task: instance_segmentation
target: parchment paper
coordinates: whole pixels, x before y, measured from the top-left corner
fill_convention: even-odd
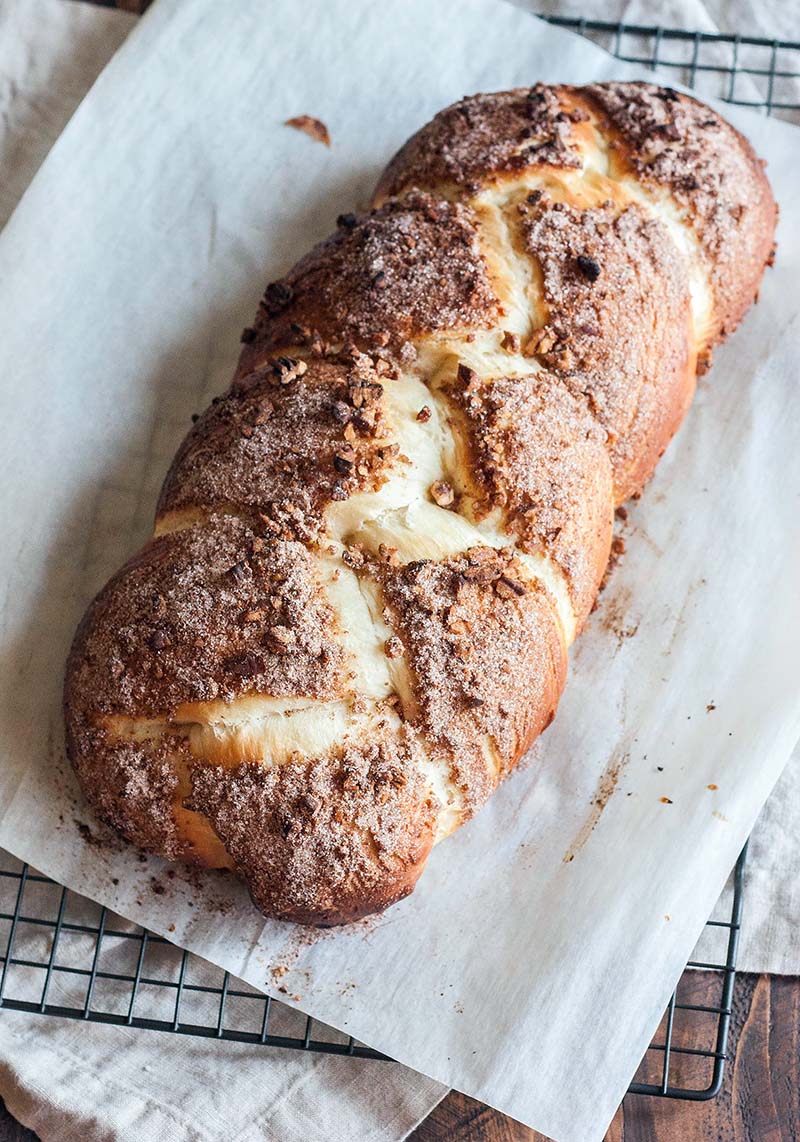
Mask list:
[[[239,0],[233,11],[210,0],[159,0],[109,66],[50,154],[0,239],[2,383],[4,741],[8,758],[0,791],[0,844],[71,886],[275,993],[273,967],[290,968],[280,981],[298,1007],[566,1142],[601,1138],[744,839],[800,733],[797,566],[800,457],[794,441],[800,408],[795,362],[798,332],[795,129],[783,124],[732,114],[766,157],[782,211],[780,260],[765,282],[761,302],[702,383],[691,415],[629,523],[627,555],[572,657],[571,679],[556,721],[523,766],[479,817],[435,852],[415,895],[375,921],[317,937],[262,919],[224,875],[167,880],[159,862],[96,844],[97,826],[82,840],[74,821],[90,822],[61,761],[59,693],[63,659],[75,623],[88,597],[147,534],[156,489],[192,411],[227,383],[240,329],[251,316],[262,286],[329,230],[337,213],[365,200],[379,168],[414,128],[463,92],[558,79],[576,82],[629,74],[603,53],[496,0],[356,2]],[[325,119],[334,142],[330,151],[279,124],[301,112]]]

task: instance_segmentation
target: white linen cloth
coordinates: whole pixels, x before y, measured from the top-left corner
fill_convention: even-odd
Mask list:
[[[13,1115],[47,1142],[263,1142],[394,1142],[405,1137],[445,1094],[447,1087],[400,1065],[294,1052],[50,1018],[7,1011],[0,1012],[0,1096]],[[135,23],[133,16],[70,0],[0,0],[0,227],[5,222],[51,146],[96,77]],[[15,948],[17,958],[43,954],[35,945],[35,930],[25,930]],[[85,966],[86,947],[75,948],[72,957],[62,944],[61,963]],[[55,975],[56,987],[66,977]]]
[[[123,539],[121,538],[121,547],[129,541],[128,537],[127,537]]]

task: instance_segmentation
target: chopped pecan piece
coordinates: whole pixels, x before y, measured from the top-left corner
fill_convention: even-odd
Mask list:
[[[401,657],[403,653],[403,645],[400,639],[396,636],[391,636],[385,643],[385,651],[387,658],[394,659]]]
[[[315,141],[330,147],[330,137],[328,129],[324,122],[317,118],[305,114],[293,117],[285,121],[285,125],[302,132]]]
[[[545,326],[535,330],[526,344],[523,351],[525,356],[532,356],[549,352],[556,343],[557,338],[554,333]]]
[[[599,277],[601,273],[601,268],[598,262],[594,259],[586,255],[581,254],[577,257],[576,261],[578,268],[582,274],[590,283],[594,283]]]
[[[450,507],[454,503],[455,495],[453,488],[446,480],[437,480],[431,486],[429,490],[432,499],[439,507],[446,508]]]
[[[267,644],[278,653],[284,653],[290,649],[296,642],[296,637],[293,631],[282,625],[276,625],[269,630],[266,637]]]
[[[504,575],[501,575],[496,582],[495,587],[497,594],[506,599],[511,599],[525,595],[526,591],[523,585]]]

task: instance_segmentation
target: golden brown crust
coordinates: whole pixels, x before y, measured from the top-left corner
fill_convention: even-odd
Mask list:
[[[263,539],[234,517],[212,516],[208,521],[155,539],[114,577],[90,607],[76,635],[67,666],[66,697],[68,713],[101,722],[110,717],[170,718],[185,704],[217,701],[228,702],[253,691],[277,696],[331,699],[343,694],[346,659],[336,634],[333,616],[308,552],[297,542]]]
[[[410,722],[446,756],[454,782],[463,793],[467,814],[475,813],[541,730],[552,720],[565,679],[566,653],[562,634],[550,600],[540,585],[531,582],[511,552],[477,546],[462,556],[442,562],[420,561],[397,568],[381,562],[372,569],[381,582],[392,626],[402,642],[406,659],[414,679],[413,691],[417,709]]]
[[[443,391],[459,410],[471,460],[466,475],[472,487],[471,512],[480,520],[496,509],[502,510],[506,526],[516,538],[521,550],[532,554],[544,551],[553,558],[566,575],[579,630],[591,609],[608,560],[613,525],[611,468],[604,435],[581,396],[574,396],[558,376],[543,370],[524,376],[482,381],[473,371],[464,369]]]
[[[185,739],[177,734],[160,735],[156,738],[137,741],[117,739],[105,729],[92,724],[90,719],[79,715],[69,701],[66,708],[68,751],[85,794],[100,818],[134,845],[168,859],[181,859],[187,854],[177,827],[174,809],[179,782],[175,758],[189,756]]]
[[[747,140],[709,107],[687,95],[646,83],[612,83],[594,85],[581,89],[603,112],[616,141],[618,158],[630,168],[641,185],[666,189],[686,213],[702,249],[714,299],[715,321],[708,340],[714,344],[736,327],[755,296],[764,268],[772,257],[777,210],[764,169]]]
[[[647,85],[610,84],[590,88],[544,87],[471,97],[442,112],[404,147],[382,177],[373,213],[341,217],[339,231],[268,289],[230,389],[189,432],[163,485],[155,538],[99,593],[76,633],[64,683],[68,752],[91,804],[126,839],[162,856],[236,869],[265,913],[308,923],[338,924],[387,906],[412,890],[432,845],[478,809],[554,714],[565,679],[567,646],[590,610],[608,554],[614,503],[642,489],[692,397],[696,355],[730,330],[752,299],[770,253],[776,209],[760,166],[743,138],[697,102]]]
[[[278,766],[245,764],[233,769],[197,764],[192,771],[192,808],[205,814],[221,838],[260,908],[278,918],[322,925],[345,923],[388,906],[412,891],[432,845],[436,806],[422,779],[417,757],[422,747],[408,731],[386,726],[365,742],[348,743],[339,754],[318,759],[300,759]]]
[[[530,88],[466,97],[440,112],[405,144],[384,171],[375,194],[378,201],[412,187],[431,188],[454,186],[475,190],[489,182],[520,175],[541,167],[580,169],[581,159],[573,128],[582,115],[565,105],[560,97],[564,89],[537,84]]]
[[[684,261],[663,225],[635,204],[619,211],[613,204],[582,210],[535,192],[518,208],[525,246],[541,271],[543,299],[547,310],[546,323],[535,332],[528,350],[564,381],[575,396],[583,396],[608,437],[618,503],[641,490],[682,419],[694,392],[694,358],[688,277]]]
[[[322,342],[353,342],[368,349],[388,345],[400,348],[408,341],[439,331],[490,328],[497,319],[497,305],[480,250],[474,218],[468,208],[424,194],[413,194],[401,201],[391,201],[367,215],[341,217],[337,232],[304,257],[284,279],[268,286],[254,329],[247,332],[239,373],[259,365],[265,353],[289,345]]]
[[[307,362],[283,356],[236,382],[199,419],[179,449],[162,489],[156,516],[163,519],[175,511],[235,509],[255,515],[270,535],[304,542],[321,537],[325,509],[357,492],[378,489],[397,450],[384,439],[383,384],[370,359],[361,353],[351,358],[328,360],[312,357]]]

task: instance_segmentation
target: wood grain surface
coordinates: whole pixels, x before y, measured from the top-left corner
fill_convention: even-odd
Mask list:
[[[606,1136],[606,1142],[799,1142],[800,1130],[800,979],[742,974],[736,981],[729,1049],[734,1059],[727,1066],[722,1090],[714,1100],[696,1103],[630,1094],[624,1100]],[[450,1094],[410,1138],[413,1142],[545,1142],[544,1136],[456,1092]],[[716,1003],[719,981],[709,973],[693,973],[691,1000],[702,1002],[704,996]],[[696,1028],[684,1023],[677,1044],[708,1046],[698,1015]],[[677,1072],[678,1080],[697,1085],[698,1073]]]
[[[729,1050],[733,1055],[720,1093],[714,1100],[696,1103],[643,1096],[626,1096],[606,1137],[606,1142],[800,1142],[800,979],[749,975],[739,976],[735,991]],[[546,1142],[543,1136],[463,1095],[452,1092],[411,1136],[414,1142]],[[684,976],[682,999],[698,1003],[718,1001],[719,979],[708,972]],[[683,1055],[673,1062],[672,1081],[699,1086],[711,1077],[708,1062]],[[682,1021],[675,1037],[677,1045],[709,1047],[708,1021]],[[35,1142],[35,1135],[17,1123],[0,1102],[0,1142]],[[105,6],[141,14],[149,5],[150,0],[92,0]],[[660,1058],[650,1052],[637,1075],[642,1081],[655,1080]]]

